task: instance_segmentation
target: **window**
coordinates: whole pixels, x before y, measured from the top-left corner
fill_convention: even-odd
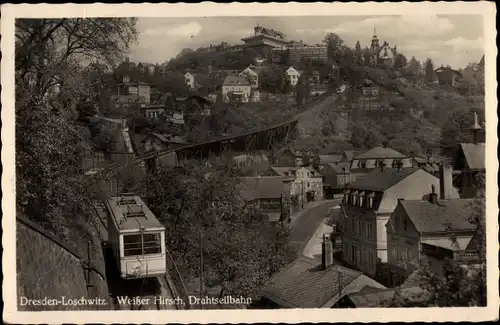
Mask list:
[[[359,219],[357,223],[357,227],[358,235],[360,235],[361,237],[362,233],[362,227],[361,222]]]
[[[353,233],[354,233],[356,232],[355,227],[355,221],[353,217],[351,220],[351,227],[350,231]]]
[[[130,256],[152,254],[157,254],[161,253],[161,233],[149,233],[145,234],[123,235],[124,249],[124,256]]]
[[[355,260],[356,253],[355,252],[355,247],[353,244],[351,247],[351,261],[354,262]]]
[[[407,229],[407,220],[403,220],[403,227],[406,232]]]
[[[366,162],[364,161],[360,161],[359,164],[359,168],[366,168]]]

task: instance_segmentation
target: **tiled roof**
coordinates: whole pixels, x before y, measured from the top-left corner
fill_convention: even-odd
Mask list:
[[[224,79],[223,86],[233,86],[237,85],[244,86],[249,86],[250,84],[248,80],[245,77],[241,76],[237,76],[229,75]]]
[[[383,168],[385,169],[377,168],[373,169],[362,178],[352,183],[349,187],[353,189],[375,191],[384,191],[401,181],[410,175],[416,172],[420,168],[414,167],[413,167],[399,169],[395,168]]]
[[[365,308],[384,307],[384,304],[390,300],[394,296],[396,292],[396,288],[380,290],[373,292],[361,292],[349,294],[347,296],[356,307],[357,308]],[[417,295],[423,292],[423,291],[420,287],[416,286],[417,287],[408,287],[400,289],[400,294],[404,296],[408,296]]]
[[[478,144],[472,143],[461,143],[460,146],[464,154],[467,164],[470,169],[485,169],[485,143],[479,143]]]
[[[272,166],[274,167],[269,168],[276,173],[281,176],[290,176],[292,175],[287,175],[287,173],[296,171],[296,170],[301,167],[276,167]]]
[[[343,152],[345,153],[344,154],[348,160],[349,161],[353,159],[353,158],[360,152],[351,150],[347,150]]]
[[[405,200],[401,202],[401,204],[418,231],[427,233],[430,232],[439,232],[448,231],[450,228],[454,230],[474,230],[475,226],[469,222],[469,218],[471,217],[472,209],[471,205],[472,199],[452,199],[448,200],[438,200],[438,203],[434,204],[428,201],[414,200]]]
[[[263,296],[285,307],[306,308],[317,308],[321,307],[352,282],[359,279],[359,288],[376,282],[357,271],[353,270],[337,265],[332,265],[326,269],[322,269],[321,262],[311,258],[301,256],[273,277],[272,281],[264,290]]]
[[[284,183],[285,178],[278,176],[263,176],[259,177],[243,177],[239,178],[239,182],[237,187],[242,198],[247,201],[252,201],[258,199],[279,199],[284,191]]]
[[[340,161],[342,157],[342,155],[319,155],[320,160],[320,164],[336,163]]]
[[[366,152],[363,153],[355,157],[355,159],[371,159],[390,158],[402,158],[406,157],[406,156],[390,148],[379,147],[375,147]]]

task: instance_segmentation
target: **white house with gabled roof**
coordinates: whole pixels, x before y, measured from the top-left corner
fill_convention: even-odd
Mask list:
[[[285,75],[286,77],[289,81],[291,86],[296,86],[300,76],[300,72],[295,69],[296,68],[290,67],[285,71]]]

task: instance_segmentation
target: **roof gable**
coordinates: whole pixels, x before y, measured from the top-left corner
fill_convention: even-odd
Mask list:
[[[309,308],[319,308],[323,306],[354,280],[363,274],[361,272],[349,269],[336,265],[323,269],[320,262],[314,259],[302,256],[275,275],[264,291],[263,295],[267,298],[278,303],[284,307]]]
[[[358,155],[353,159],[371,159],[392,158],[405,158],[406,156],[399,152],[390,148],[382,147],[374,147],[368,151]]]
[[[237,188],[238,188],[241,196],[245,201],[252,201],[258,199],[280,199],[282,194],[284,193],[284,184],[285,178],[280,176],[262,176],[258,177],[243,177],[238,179],[239,181]]]
[[[398,183],[420,169],[416,167],[410,167],[401,169],[393,168],[383,168],[385,169],[376,168],[370,172],[360,179],[352,183],[349,187],[353,189],[362,190],[374,191],[378,192],[382,192],[388,189]]]
[[[468,221],[472,213],[471,199],[451,199],[449,200],[440,200],[435,204],[428,201],[420,200],[405,200],[400,203],[407,215],[411,220],[417,230],[422,233],[442,232],[454,230],[461,231],[473,231],[476,227]]]
[[[485,169],[485,143],[479,143],[478,144],[472,143],[461,143],[460,148],[465,158],[468,168],[473,169],[481,169],[479,170]]]

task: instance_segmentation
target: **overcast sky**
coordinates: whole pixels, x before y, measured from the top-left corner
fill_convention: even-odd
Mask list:
[[[139,62],[162,63],[176,55],[184,48],[196,48],[226,41],[231,44],[242,43],[241,38],[253,34],[253,27],[257,24],[283,32],[289,39],[313,44],[321,42],[326,33],[331,32],[337,33],[349,46],[353,46],[358,39],[362,46],[369,46],[375,26],[378,38],[398,47],[398,51],[406,55],[409,59],[413,56],[422,61],[429,57],[434,60],[436,65],[448,64],[455,68],[463,68],[470,62],[478,62],[484,52],[483,26],[482,17],[478,15],[458,15],[416,16],[329,16],[277,17],[244,17],[148,18],[140,18],[138,22],[139,37],[138,44],[134,45],[131,52],[131,60]]]

